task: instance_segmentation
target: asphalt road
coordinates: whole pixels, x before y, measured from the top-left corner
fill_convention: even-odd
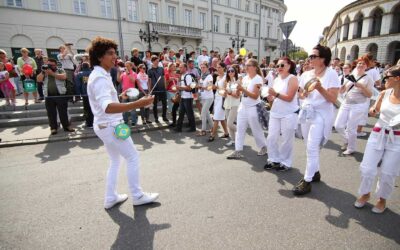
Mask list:
[[[53,143],[0,149],[0,249],[400,249],[400,189],[396,187],[387,211],[382,215],[376,215],[371,212],[372,205],[360,210],[353,208],[360,179],[358,167],[362,157],[361,153],[348,157],[341,157],[338,152],[340,146],[338,135],[334,134],[327,146],[321,153],[322,164],[321,171],[323,182],[313,185],[312,193],[300,198],[292,196],[291,188],[303,176],[305,163],[305,149],[302,141],[296,138],[294,170],[282,173],[262,171],[267,156],[257,158],[254,139],[248,135],[244,154],[248,157],[240,161],[229,161],[224,158],[231,150],[223,146],[226,140],[221,139],[209,144],[205,138],[190,137],[189,133],[175,134],[165,130],[133,135],[134,139],[141,156],[141,180],[144,191],[160,192],[159,202],[152,205],[133,208],[130,199],[122,205],[107,212],[102,208],[108,157],[99,139]],[[119,191],[125,194],[128,190],[124,165],[120,173]],[[366,138],[359,140],[359,148],[362,153],[366,142]]]

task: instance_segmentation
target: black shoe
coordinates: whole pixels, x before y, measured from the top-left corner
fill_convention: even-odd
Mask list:
[[[42,101],[44,100],[44,97],[41,97],[37,100]]]
[[[171,123],[167,126],[172,127],[176,127],[176,123]]]
[[[319,182],[321,178],[321,175],[319,171],[315,172],[315,173],[312,179],[312,182]]]
[[[289,171],[291,168],[286,166],[282,164],[280,164],[279,167],[275,168],[276,171],[285,172],[285,171]]]
[[[165,117],[163,117],[163,121],[165,122],[169,122],[169,120]]]
[[[192,129],[189,129],[185,131],[187,132],[195,132],[196,130],[196,128]]]
[[[296,195],[303,195],[308,193],[311,192],[311,182],[306,182],[303,178],[292,190],[295,196]]]
[[[147,119],[146,124],[151,124],[153,122],[149,120],[148,121]]]
[[[158,124],[161,122],[157,119],[155,119],[155,122]]]
[[[264,165],[264,170],[270,170],[278,168],[280,163],[278,162],[272,162],[268,161],[267,164]]]

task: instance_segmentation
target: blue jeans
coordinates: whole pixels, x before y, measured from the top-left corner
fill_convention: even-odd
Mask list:
[[[136,125],[137,123],[137,117],[136,110],[132,110],[128,112],[123,112],[123,117],[125,124],[128,124],[129,118],[129,113],[131,116],[131,123],[132,125]],[[130,102],[129,99],[124,99],[123,98],[122,103],[126,103]]]

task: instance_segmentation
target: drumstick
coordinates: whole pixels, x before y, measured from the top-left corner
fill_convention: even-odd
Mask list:
[[[161,76],[160,76],[153,87],[149,93],[150,96],[157,85],[161,78]]]

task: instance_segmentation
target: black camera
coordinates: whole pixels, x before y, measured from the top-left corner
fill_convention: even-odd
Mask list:
[[[42,64],[41,70],[44,71],[50,68],[49,65],[45,64],[43,66]]]

